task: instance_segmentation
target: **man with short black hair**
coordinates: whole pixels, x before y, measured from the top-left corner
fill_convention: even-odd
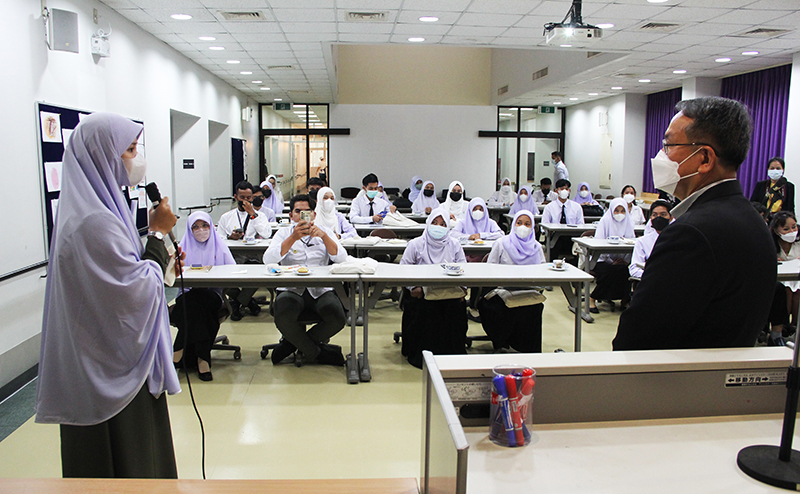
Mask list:
[[[379,196],[379,182],[378,178],[375,174],[371,173],[362,178],[362,183],[365,194],[355,198],[352,203],[348,217],[351,223],[356,224],[380,224],[387,213],[396,211],[396,207]]]
[[[306,185],[308,196],[316,201],[318,200],[317,195],[318,192],[321,188],[326,186],[324,181],[317,177],[313,177],[308,180]]]
[[[671,208],[671,204],[663,200],[657,200],[650,205],[650,219],[645,228],[645,234],[636,239],[632,256],[629,268],[629,273],[632,278],[640,279],[644,270],[644,266],[651,254],[654,246],[664,228],[669,225],[673,218],[670,212]]]
[[[617,350],[672,349],[728,347],[752,347],[767,320],[775,288],[777,271],[775,249],[767,226],[742,193],[736,172],[748,153],[752,128],[747,108],[737,101],[716,97],[680,101],[664,137],[662,150],[651,160],[655,187],[682,200],[672,211],[675,221],[659,236],[629,307],[621,316],[613,347]]]
[[[558,198],[557,194],[551,190],[552,182],[549,177],[543,177],[540,182],[540,189],[533,192],[532,199],[537,206],[542,205],[546,205],[551,202],[556,201]]]
[[[555,151],[551,153],[551,158],[553,162],[554,166],[554,179],[557,183],[560,180],[569,180],[569,173],[567,168],[563,161],[563,156],[560,151]]]
[[[256,211],[265,215],[270,223],[276,222],[277,217],[275,211],[264,205],[266,193],[272,193],[270,189],[266,187],[262,188],[257,188],[253,185],[252,203],[253,207]]]

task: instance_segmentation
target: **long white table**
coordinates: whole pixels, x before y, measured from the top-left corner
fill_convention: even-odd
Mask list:
[[[577,237],[588,231],[595,231],[597,224],[590,224],[574,225],[554,223],[541,223],[539,226],[545,234],[545,250],[548,261],[552,260],[551,255],[551,250],[555,245],[559,238],[564,237]],[[633,230],[638,237],[644,234],[644,225],[636,225]]]
[[[796,259],[791,261],[783,261],[778,264],[778,281],[787,281],[800,280],[800,259]]]
[[[382,240],[373,245],[365,244],[357,244],[353,245],[357,253],[356,257],[366,257],[371,254],[402,255],[407,247],[408,242],[404,239],[394,239],[390,241]],[[461,245],[466,255],[482,255],[490,252],[495,242],[494,240],[485,240],[482,244],[478,244],[473,241],[469,241],[465,244]],[[351,245],[346,242],[342,244],[350,251]]]
[[[360,236],[365,237],[370,235],[373,231],[381,229],[391,230],[393,232],[400,238],[414,238],[422,235],[427,225],[423,224],[419,224],[415,226],[399,227],[394,227],[377,224],[353,224],[354,227]]]

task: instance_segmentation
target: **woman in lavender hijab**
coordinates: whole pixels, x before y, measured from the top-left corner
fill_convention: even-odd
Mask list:
[[[422,350],[428,350],[436,354],[461,354],[466,353],[465,345],[467,328],[466,305],[463,297],[440,300],[427,300],[425,290],[420,286],[404,288],[403,297],[402,338],[402,354],[408,358],[408,362],[418,368],[422,367]],[[432,211],[426,222],[427,226],[422,236],[409,241],[399,264],[404,265],[419,265],[466,262],[464,252],[458,240],[448,234],[450,223],[450,213],[443,208],[437,208]]]
[[[219,330],[220,312],[227,308],[224,303],[221,289],[201,288],[195,288],[185,291],[179,296],[170,311],[170,320],[178,329],[173,347],[174,353],[173,360],[176,366],[197,367],[199,379],[210,382],[213,378],[210,368],[211,348]],[[215,266],[236,263],[228,247],[216,233],[210,214],[199,211],[190,215],[187,221],[186,230],[180,245],[186,256],[184,264],[190,266]]]
[[[485,298],[494,288],[484,288],[483,296],[477,303],[484,330],[490,338],[496,351],[510,347],[520,352],[529,353],[540,353],[542,349],[542,322],[543,304],[526,305],[509,309],[499,296]],[[541,264],[546,262],[542,247],[536,239],[533,228],[534,222],[532,213],[524,209],[516,214],[512,222],[512,231],[494,244],[486,262],[497,264],[524,265]],[[506,287],[506,290],[512,291],[524,289]]]
[[[165,197],[160,206],[149,214],[151,235],[144,250],[131,209],[120,188],[142,181],[146,164],[136,148],[142,126],[115,114],[99,113],[84,117],[72,135],[63,156],[63,185],[52,237],[45,297],[38,381],[36,422],[60,424],[63,477],[144,477],[173,478],[177,476],[165,391],[173,395],[181,390],[172,361],[172,349],[164,287],[164,275],[170,258],[162,238],[176,223]]]

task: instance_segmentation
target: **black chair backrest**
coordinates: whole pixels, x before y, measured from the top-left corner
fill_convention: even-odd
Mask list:
[[[356,187],[342,187],[340,190],[340,198],[351,199],[355,199],[361,189]]]

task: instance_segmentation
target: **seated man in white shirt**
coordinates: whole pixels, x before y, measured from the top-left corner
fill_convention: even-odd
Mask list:
[[[644,269],[644,265],[649,258],[655,244],[661,232],[672,220],[670,203],[662,200],[657,200],[651,205],[650,212],[650,224],[653,230],[636,239],[631,262],[629,266],[629,272],[631,277],[641,279]]]
[[[584,224],[583,208],[573,200],[569,199],[571,184],[568,180],[560,179],[555,183],[558,199],[548,204],[544,209],[542,215],[542,223],[555,223],[567,225],[580,225]],[[552,259],[563,258],[568,259],[571,263],[574,258],[572,254],[572,240],[567,236],[562,236],[550,250]]]
[[[237,201],[237,208],[225,213],[220,217],[217,227],[217,233],[223,238],[234,240],[252,237],[270,238],[272,232],[270,223],[267,215],[256,211],[252,203],[253,197],[253,187],[248,181],[241,181],[236,186],[236,193],[233,198]],[[255,288],[240,289],[236,288],[230,288],[225,291],[230,300],[232,311],[230,318],[234,321],[241,320],[244,314],[243,307],[247,308],[251,315],[256,316],[260,313],[261,308],[252,298],[256,291]],[[236,252],[234,258],[238,264],[253,263],[259,263],[258,258]]]
[[[537,206],[540,205],[546,205],[551,202],[556,201],[558,198],[557,194],[551,190],[552,186],[552,180],[548,177],[543,177],[540,182],[540,189],[534,192],[532,198]]]
[[[273,307],[275,324],[283,336],[280,344],[274,349],[271,357],[273,364],[278,364],[296,350],[300,350],[306,359],[322,364],[341,366],[345,363],[340,346],[325,343],[345,326],[345,313],[341,302],[331,287],[294,288],[279,288]],[[328,228],[314,224],[316,202],[307,195],[295,195],[290,201],[291,226],[279,229],[263,256],[264,264],[301,265],[310,268],[346,261],[347,252]],[[323,320],[305,332],[305,325],[298,323],[298,316],[306,309],[313,310]],[[311,222],[302,219],[303,212],[311,213]]]
[[[362,183],[365,194],[360,196],[353,200],[348,217],[351,223],[356,224],[381,224],[383,219],[388,212],[396,212],[396,207],[387,201],[380,197],[379,184],[378,178],[375,174],[371,173],[362,178]]]

